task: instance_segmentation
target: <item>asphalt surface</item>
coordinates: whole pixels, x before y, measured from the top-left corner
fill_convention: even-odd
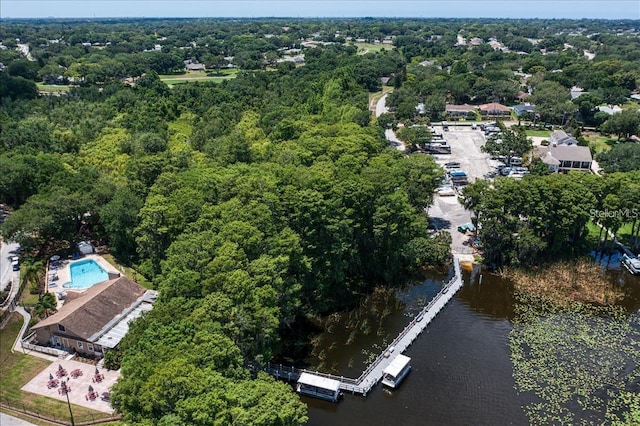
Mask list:
[[[488,154],[482,153],[480,149],[485,143],[484,133],[480,130],[473,129],[469,126],[457,126],[449,124],[449,131],[443,131],[442,126],[434,126],[436,132],[442,133],[445,139],[452,149],[452,153],[444,155],[435,155],[436,162],[444,167],[445,162],[455,161],[460,163],[460,169],[467,173],[470,183],[478,179],[491,178],[496,176],[498,162],[490,159]],[[457,196],[444,196],[434,195],[434,202],[427,210],[430,220],[435,229],[449,231],[452,236],[452,252],[457,253],[472,253],[470,246],[464,245],[474,237],[470,234],[463,234],[457,230],[458,226],[467,223],[471,223],[472,212],[464,209]]]
[[[19,272],[12,271],[11,261],[10,261],[9,257],[16,254],[20,246],[16,243],[0,243],[0,290],[3,290],[8,283],[13,280],[14,284],[12,288],[9,296],[10,300],[14,298],[18,288],[17,284],[19,281]]]

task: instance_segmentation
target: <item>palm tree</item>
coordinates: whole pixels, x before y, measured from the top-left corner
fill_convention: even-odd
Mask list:
[[[35,316],[42,318],[46,318],[52,314],[57,310],[57,305],[55,297],[52,293],[46,293],[41,297],[39,301],[36,305],[33,312]]]
[[[42,261],[38,261],[31,263],[27,264],[24,269],[23,281],[33,286],[37,289],[37,293],[41,295],[41,288],[40,284],[44,275],[44,266]]]

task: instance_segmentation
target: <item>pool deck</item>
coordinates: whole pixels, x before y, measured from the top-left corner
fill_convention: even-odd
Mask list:
[[[66,260],[62,262],[60,266],[55,269],[50,267],[47,271],[46,290],[47,291],[55,294],[57,302],[57,308],[59,309],[63,304],[64,300],[59,297],[59,293],[72,292],[82,292],[87,289],[72,289],[62,287],[66,283],[71,282],[70,266],[74,263],[88,260],[92,260],[99,264],[105,271],[113,273],[121,273],[117,268],[105,260],[102,256],[95,254],[90,254],[74,260]],[[50,279],[50,275],[55,272],[57,279],[54,280]]]

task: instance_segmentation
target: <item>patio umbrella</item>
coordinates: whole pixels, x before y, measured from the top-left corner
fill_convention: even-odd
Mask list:
[[[94,390],[94,388],[90,385],[89,384],[88,390],[89,392],[93,392]]]
[[[59,364],[58,370],[61,371],[63,370],[63,366],[62,368],[61,364]]]
[[[100,374],[98,369],[96,366],[95,371],[96,376],[98,374]]]
[[[53,380],[54,378],[52,374],[50,372],[49,376],[49,380]]]
[[[60,260],[62,258],[58,255],[55,255],[51,257],[50,260],[55,262],[56,261]]]

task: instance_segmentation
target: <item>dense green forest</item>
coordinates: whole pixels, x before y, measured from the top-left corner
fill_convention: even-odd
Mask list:
[[[252,424],[263,425],[296,425],[306,422],[306,408],[288,386],[263,375],[253,376],[247,366],[283,354],[282,336],[301,318],[344,309],[378,286],[399,286],[404,278],[424,267],[448,262],[449,239],[429,237],[425,212],[444,173],[430,155],[406,155],[388,147],[382,129],[403,119],[422,123],[443,118],[445,102],[515,102],[519,92],[530,85],[543,121],[561,122],[569,115],[587,124],[601,124],[617,135],[617,126],[593,111],[602,102],[618,103],[637,89],[640,48],[634,21],[614,23],[621,36],[611,33],[612,23],[598,21],[328,20],[166,20],[84,21],[2,22],[0,58],[0,201],[14,210],[0,229],[4,238],[19,242],[31,257],[42,258],[86,238],[106,245],[119,261],[132,266],[154,284],[161,296],[151,312],[136,322],[108,363],[122,368],[122,377],[113,390],[113,401],[129,423],[168,425]],[[590,209],[638,205],[638,175],[630,173],[606,178],[553,176],[498,181],[494,187],[475,185],[465,192],[466,202],[483,220],[482,235],[489,261],[531,263],[565,250],[567,241],[582,241]],[[200,62],[215,74],[225,67],[237,70],[237,77],[221,82],[192,82],[167,86],[160,75],[183,73],[186,60]],[[369,110],[369,93],[382,89],[382,76],[396,89],[388,99],[393,116],[376,124]],[[456,45],[456,37],[499,39],[509,50]],[[568,88],[576,84],[591,91],[591,104],[570,102]],[[41,82],[63,84],[68,90],[57,95],[39,95]],[[304,66],[280,61],[290,49],[303,49]],[[640,165],[630,161],[610,171],[638,171]],[[381,49],[365,50],[355,40],[380,45]],[[30,48],[28,58],[15,49],[20,44]],[[593,51],[597,59],[588,61],[581,49]],[[415,110],[419,102],[426,104],[424,117]],[[303,45],[304,40],[315,40],[313,47]]]
[[[484,254],[486,262],[499,266],[506,264],[529,266],[560,259],[568,259],[585,253],[594,248],[589,237],[588,222],[599,223],[616,235],[623,225],[629,226],[626,243],[637,246],[640,242],[640,172],[607,174],[603,177],[591,174],[581,174],[538,176],[533,175],[519,181],[512,179],[498,179],[492,184],[483,179],[463,188],[463,202],[476,214],[476,221],[482,225],[478,233],[484,245]],[[605,246],[610,238],[609,234],[600,229],[597,234]]]

